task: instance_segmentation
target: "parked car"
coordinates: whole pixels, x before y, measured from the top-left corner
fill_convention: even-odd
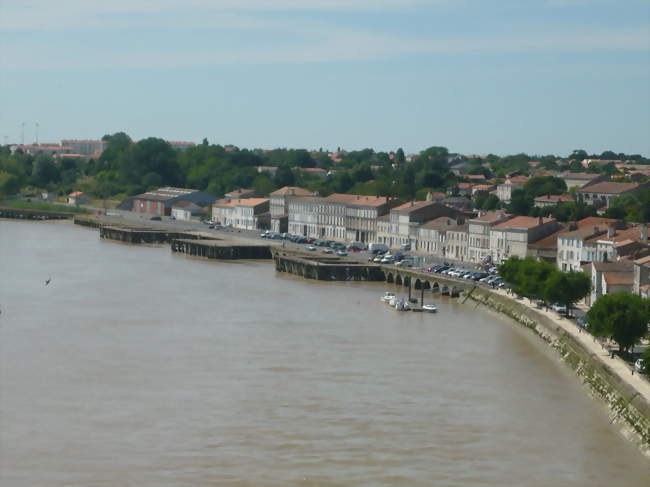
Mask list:
[[[267,230],[267,231],[262,232],[260,235],[261,238],[267,238],[269,236],[270,232],[270,231]]]
[[[384,264],[391,264],[395,263],[395,261],[394,257],[390,256],[386,256],[382,258],[380,262]]]
[[[161,221],[161,217],[159,216],[152,216],[150,219],[150,220],[155,221]]]
[[[405,243],[400,246],[400,250],[406,251],[410,251],[411,249],[411,244],[409,243]]]
[[[335,252],[330,248],[326,247],[322,249],[322,253],[328,254],[332,254]]]
[[[348,256],[348,253],[344,250],[338,250],[337,252],[336,250],[336,255],[343,257]]]
[[[555,311],[559,313],[566,313],[567,310],[565,305],[558,303],[553,303],[551,306],[551,308]]]
[[[306,250],[311,251],[315,251],[317,250],[315,246],[311,245],[306,245],[305,248]]]
[[[634,365],[634,369],[639,373],[643,371],[644,367],[644,359],[637,359]]]
[[[369,252],[376,253],[380,251],[384,252],[388,251],[388,245],[383,243],[375,243],[373,242],[368,245]]]
[[[443,266],[439,266],[432,271],[435,273],[442,273],[448,270],[449,270],[450,267],[446,265],[441,265]]]

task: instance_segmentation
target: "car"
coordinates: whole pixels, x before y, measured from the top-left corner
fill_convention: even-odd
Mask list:
[[[444,272],[448,270],[450,266],[444,265],[441,266],[439,266],[432,272],[439,274]]]
[[[406,251],[410,251],[411,249],[411,244],[409,243],[405,243],[400,246],[400,250]]]
[[[326,241],[321,239],[317,239],[314,243],[314,245],[319,246],[321,247],[326,245]]]
[[[306,250],[311,251],[315,251],[317,250],[316,247],[310,244],[311,245],[306,245],[305,248]]]
[[[384,257],[381,255],[378,256],[373,258],[373,262],[376,263],[381,263]]]
[[[386,256],[382,258],[380,262],[384,264],[393,264],[395,261],[394,257],[390,256]]]
[[[558,313],[566,313],[567,310],[565,305],[558,303],[553,303],[552,305],[551,303],[551,308]]]
[[[331,248],[327,248],[327,247],[322,249],[322,253],[329,254],[333,254],[334,252]]]
[[[635,361],[634,368],[637,372],[641,373],[643,371],[644,367],[644,359],[639,359]]]
[[[223,225],[217,224],[215,226],[214,224],[214,229],[221,230],[226,228]]]
[[[479,271],[474,273],[473,274],[471,278],[471,279],[475,281],[479,281],[483,279],[485,279],[489,277],[489,275],[488,273]]]
[[[153,216],[149,219],[152,221],[161,221],[161,217],[159,216]]]
[[[413,262],[409,260],[405,259],[402,260],[396,263],[396,266],[405,267],[413,267]]]
[[[346,251],[342,250],[338,250],[336,253],[336,255],[343,257],[348,256],[348,253]]]
[[[261,238],[267,238],[269,236],[270,232],[268,230],[263,232],[260,235]]]
[[[272,233],[270,237],[268,238],[274,239],[278,239],[276,240],[282,239],[282,238],[281,234],[277,233]]]

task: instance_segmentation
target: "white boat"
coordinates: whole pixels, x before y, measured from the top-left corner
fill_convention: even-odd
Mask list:
[[[428,312],[434,313],[437,311],[437,307],[435,305],[429,304],[427,304],[422,306],[422,310]]]
[[[403,299],[397,300],[394,306],[397,311],[408,311],[410,310],[410,306],[408,302]]]
[[[395,298],[395,294],[391,292],[385,292],[383,296],[380,299],[381,301],[386,303],[390,303],[391,300]]]

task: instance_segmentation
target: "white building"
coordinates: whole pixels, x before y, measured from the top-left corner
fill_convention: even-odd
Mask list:
[[[311,192],[303,188],[287,186],[270,193],[270,206],[271,230],[275,232],[284,233],[288,232],[288,223],[289,201],[302,197],[315,195]]]
[[[195,203],[190,201],[178,201],[172,205],[171,210],[171,215],[174,219],[182,221],[189,221],[193,219],[200,219],[206,215],[206,210],[202,207]]]
[[[518,189],[522,189],[525,183],[529,179],[525,176],[514,176],[506,179],[504,183],[498,185],[496,194],[499,200],[505,203],[509,203],[512,195],[512,191]]]
[[[518,216],[499,224],[491,228],[490,235],[490,247],[492,262],[499,263],[513,256],[524,258],[528,255],[528,244],[534,242],[551,234],[558,230],[560,226],[556,220],[549,218],[538,218],[523,216]]]
[[[470,262],[479,263],[486,261],[489,258],[491,258],[490,241],[490,231],[493,226],[505,222],[513,216],[500,211],[493,211],[468,221],[468,253],[467,257]]]
[[[269,199],[265,198],[242,198],[244,199],[225,200],[221,200],[215,203],[212,208],[212,216],[213,220],[225,226],[231,226],[235,228],[242,229],[253,230],[266,227],[262,224],[264,215],[268,217],[269,207]]]

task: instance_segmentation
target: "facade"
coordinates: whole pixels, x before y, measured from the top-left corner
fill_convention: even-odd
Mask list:
[[[517,189],[522,189],[524,185],[528,178],[524,176],[516,176],[511,178],[506,179],[504,183],[498,185],[496,194],[500,201],[505,203],[509,203],[511,199],[513,191]]]
[[[378,236],[377,219],[389,212],[390,208],[399,204],[398,200],[391,200],[386,197],[355,195],[334,194],[326,198],[332,202],[340,202],[346,205],[346,214],[345,223],[347,240],[365,243],[376,242]]]
[[[467,260],[468,254],[468,224],[458,225],[447,230],[445,241],[445,257],[451,259],[463,262]]]
[[[391,247],[409,243],[414,248],[418,248],[419,226],[429,221],[442,216],[456,218],[461,213],[454,209],[433,201],[412,201],[391,209],[389,217],[390,221],[390,227],[387,244]]]
[[[288,227],[289,233],[315,238],[319,238],[344,241],[346,237],[346,229],[345,225],[346,211],[345,204],[337,202],[329,201],[325,198],[319,197],[302,197],[288,201]]]
[[[633,261],[633,288],[632,292],[645,298],[650,298],[650,255]]]
[[[523,216],[518,216],[499,224],[491,228],[490,235],[490,247],[492,262],[499,263],[513,256],[524,258],[529,254],[528,244],[536,241],[556,232],[560,227],[559,223],[555,220],[550,218],[538,218]]]
[[[214,195],[193,189],[169,187],[164,187],[131,197],[121,203],[118,207],[120,209],[126,209],[138,214],[150,216],[170,216],[173,204],[180,201],[190,201],[195,203],[200,206],[206,206],[212,204],[215,199]]]
[[[288,232],[288,225],[289,201],[298,198],[308,196],[313,196],[313,193],[303,188],[286,186],[275,191],[270,194],[270,220],[271,231],[282,233]]]
[[[59,156],[63,154],[73,154],[71,147],[50,143],[45,144],[23,144],[10,146],[10,151],[13,156],[19,150],[24,153],[34,155],[41,154],[53,156]]]
[[[468,260],[475,263],[481,263],[491,259],[492,255],[490,248],[490,231],[493,226],[505,222],[513,216],[502,212],[488,212],[487,214],[468,220]]]
[[[579,200],[597,207],[609,207],[612,198],[625,194],[633,193],[643,187],[650,186],[650,183],[629,183],[604,181],[606,182],[595,183],[577,190],[576,194]]]
[[[592,242],[596,242],[599,237],[606,234],[611,224],[616,224],[616,220],[596,217],[588,217],[569,226],[568,231],[559,236],[557,242],[557,267],[562,271],[581,271],[583,262],[600,261],[606,258],[603,254],[597,255],[597,246]]]
[[[172,205],[171,210],[171,215],[174,219],[182,221],[189,221],[195,218],[199,219],[203,217],[207,214],[206,209],[202,207],[197,204],[190,201],[178,201]]]
[[[445,257],[445,244],[447,231],[458,226],[457,219],[448,217],[439,217],[424,224],[419,227],[419,234],[417,242],[417,250],[431,254],[441,258]]]
[[[215,203],[212,207],[212,219],[222,225],[240,229],[251,230],[266,228],[264,222],[267,218],[269,211],[269,198],[243,198],[229,200],[223,199]]]

